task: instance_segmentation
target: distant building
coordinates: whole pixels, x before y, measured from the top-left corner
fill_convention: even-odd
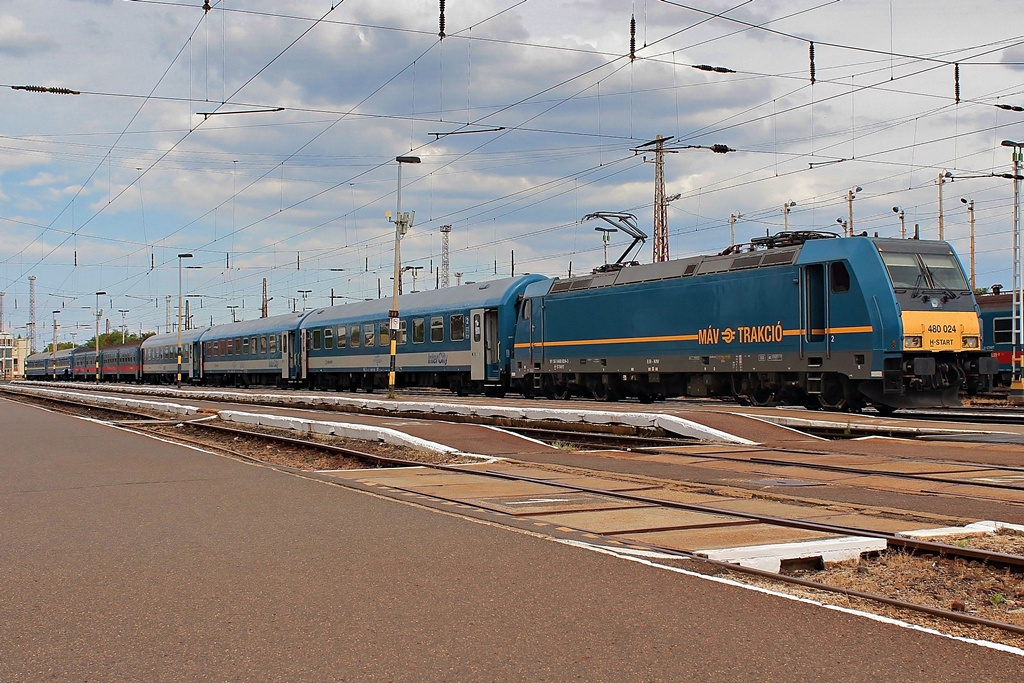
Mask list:
[[[30,353],[30,340],[26,338],[17,338],[10,334],[0,332],[0,379],[4,380],[19,379],[24,377],[24,368],[25,360]]]

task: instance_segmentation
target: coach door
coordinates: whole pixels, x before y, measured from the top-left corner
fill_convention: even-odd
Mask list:
[[[829,307],[829,297],[825,264],[810,264],[801,268],[801,357],[807,358],[809,367],[821,366],[823,358],[829,357],[831,344],[828,333]]]
[[[470,314],[471,365],[471,381],[483,381],[486,375],[485,371],[486,353],[485,333],[484,329],[485,323],[485,309],[471,309]]]
[[[192,378],[197,380],[202,378],[202,342],[196,341],[191,346]]]

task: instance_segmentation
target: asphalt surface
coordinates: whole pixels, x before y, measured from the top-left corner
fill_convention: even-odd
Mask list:
[[[602,680],[613,681],[746,680],[1018,680],[1024,659],[1019,656],[653,568],[263,467],[246,464],[0,399],[0,681],[73,680]]]

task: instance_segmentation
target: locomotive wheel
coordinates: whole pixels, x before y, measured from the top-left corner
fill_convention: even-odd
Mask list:
[[[820,405],[823,409],[831,411],[846,411],[854,409],[848,399],[847,382],[846,378],[840,375],[828,375],[823,379],[822,386],[822,390],[818,397]]]
[[[750,393],[750,402],[752,406],[764,407],[774,405],[775,393],[774,391],[767,387],[759,387]]]
[[[609,387],[602,382],[597,382],[592,388],[592,394],[594,399],[598,401],[611,401]]]
[[[553,388],[553,395],[555,399],[562,400],[568,400],[572,397],[567,383],[556,383]]]

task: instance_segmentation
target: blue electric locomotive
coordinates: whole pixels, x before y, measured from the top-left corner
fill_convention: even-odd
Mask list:
[[[634,395],[644,402],[667,396],[732,396],[751,404],[801,404],[835,410],[857,409],[869,403],[884,411],[909,406],[957,404],[961,387],[977,387],[996,371],[995,360],[981,350],[977,306],[954,253],[947,243],[858,237],[842,239],[831,233],[796,232],[753,240],[747,251],[727,250],[721,255],[696,257],[532,284],[526,291],[516,332],[511,378],[523,393],[563,397],[588,394],[603,400]]]

